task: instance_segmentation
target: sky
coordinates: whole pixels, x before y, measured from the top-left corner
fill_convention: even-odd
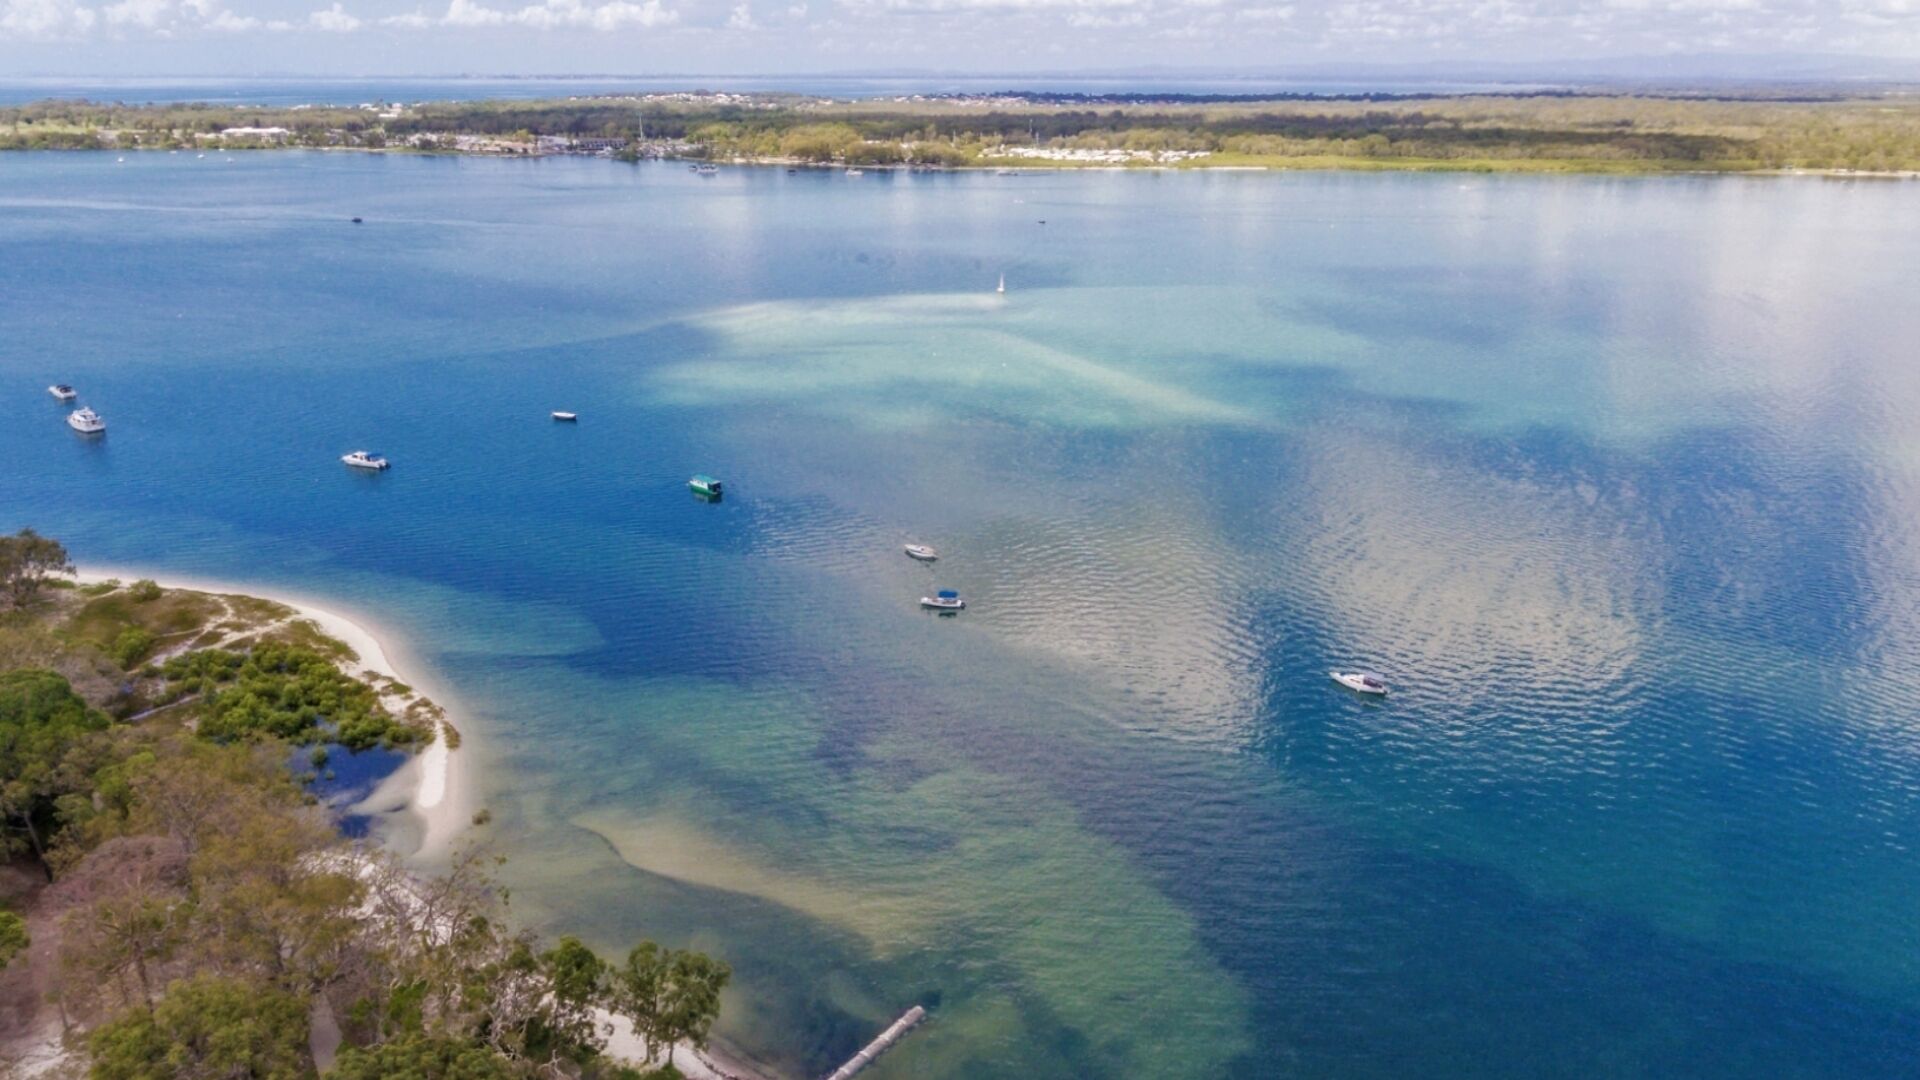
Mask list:
[[[1266,73],[1341,62],[1528,61],[1659,55],[1829,53],[1920,59],[1920,0],[0,0],[0,76],[50,74],[332,75],[786,73],[922,70],[990,74],[1025,71],[1121,71],[1149,65]]]

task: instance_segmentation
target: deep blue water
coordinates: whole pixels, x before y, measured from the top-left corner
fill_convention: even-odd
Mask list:
[[[66,540],[80,560],[285,587],[367,613],[406,635],[464,715],[521,918],[617,951],[642,934],[720,952],[738,971],[722,1033],[793,1076],[824,1074],[912,1002],[934,1015],[875,1076],[1903,1076],[1920,1056],[1920,473],[1920,312],[1911,301],[1920,211],[1908,185],[1812,181],[1306,174],[846,175],[352,155],[0,155],[0,529],[32,525]],[[90,442],[68,432],[47,383],[73,381],[111,429]],[[1386,672],[1395,693],[1361,701],[1325,678],[1347,664]],[[924,616],[916,598],[947,585],[970,600],[960,618]],[[396,460],[386,475],[349,474],[336,457],[364,445]],[[683,487],[694,471],[725,478],[728,498],[704,505]],[[932,569],[900,554],[909,539],[941,547]]]

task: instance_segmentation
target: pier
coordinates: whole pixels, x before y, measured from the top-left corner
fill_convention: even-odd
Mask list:
[[[916,1005],[908,1010],[883,1032],[827,1078],[827,1080],[850,1080],[867,1067],[881,1054],[894,1045],[926,1017],[925,1009]]]

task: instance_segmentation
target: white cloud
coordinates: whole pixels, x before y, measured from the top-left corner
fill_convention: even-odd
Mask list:
[[[308,25],[319,30],[337,33],[352,32],[362,26],[362,20],[344,10],[341,4],[336,2],[329,9],[317,10],[309,14]]]
[[[5,6],[0,9],[0,37],[33,40],[44,40],[81,36],[92,30],[98,20],[97,12],[70,0],[6,0]]]
[[[611,0],[595,5],[576,0],[552,0],[514,10],[490,8],[470,0],[450,0],[447,12],[439,21],[439,25],[471,27],[501,26],[511,24],[540,29],[583,28],[605,32],[632,26],[648,27],[672,24],[678,20],[678,12],[662,7],[660,0],[645,0],[637,4],[629,0]]]
[[[725,26],[730,29],[751,31],[759,28],[759,24],[755,22],[749,5],[745,3],[740,3],[733,8]]]
[[[153,28],[167,20],[174,7],[172,0],[124,0],[101,9],[109,27],[118,28],[122,27]]]

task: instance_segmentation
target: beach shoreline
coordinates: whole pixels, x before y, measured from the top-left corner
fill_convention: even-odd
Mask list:
[[[450,749],[444,730],[426,747],[377,785],[373,792],[347,809],[352,813],[376,816],[392,824],[396,814],[409,819],[408,826],[383,829],[379,839],[411,862],[429,862],[442,857],[471,827],[477,804],[470,717],[427,670],[424,663],[405,651],[405,639],[356,609],[350,614],[333,600],[319,601],[281,588],[90,563],[79,567],[73,581],[82,586],[117,581],[127,585],[145,577],[165,588],[266,600],[288,608],[352,650],[353,658],[344,664],[355,677],[371,674],[401,682],[424,694],[446,712],[441,721],[459,732],[460,750]],[[777,1075],[735,1048],[716,1038],[705,1052],[680,1043],[678,1065],[691,1080],[770,1080]],[[625,1019],[602,1012],[597,1019],[610,1030],[610,1054],[636,1061],[644,1058],[643,1044]]]
[[[371,794],[349,808],[351,812],[381,817],[386,825],[380,839],[405,857],[421,862],[440,858],[470,827],[478,802],[472,763],[474,735],[470,718],[420,660],[405,650],[404,639],[358,610],[348,615],[333,601],[319,601],[275,587],[146,571],[136,568],[90,564],[78,567],[75,583],[85,585],[117,580],[127,584],[145,577],[166,588],[222,595],[246,596],[283,605],[345,645],[354,656],[344,664],[355,677],[372,674],[405,684],[437,704],[445,713],[433,741],[379,783]],[[447,729],[457,731],[460,747],[457,752],[448,744]]]

